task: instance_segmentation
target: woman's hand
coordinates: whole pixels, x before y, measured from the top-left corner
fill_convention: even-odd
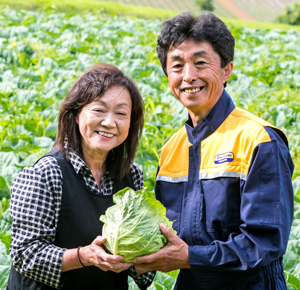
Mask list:
[[[119,255],[113,255],[106,253],[102,245],[105,241],[107,239],[101,236],[97,236],[95,240],[89,245],[84,247],[80,247],[78,253],[80,260],[79,262],[77,254],[77,249],[70,249],[66,250],[63,256],[62,263],[61,271],[63,272],[68,271],[73,269],[77,269],[82,267],[81,263],[85,266],[95,266],[99,268],[104,271],[112,271],[118,273],[125,270],[129,268],[133,264],[129,263],[123,262],[123,257]]]
[[[102,246],[106,239],[102,236],[98,236],[91,244],[85,247],[80,248],[80,258],[82,262],[85,266],[90,266],[92,265],[98,267],[105,272],[109,270],[118,273],[125,270],[129,268],[133,264],[129,263],[123,262],[123,257],[119,255],[113,255],[106,253]]]

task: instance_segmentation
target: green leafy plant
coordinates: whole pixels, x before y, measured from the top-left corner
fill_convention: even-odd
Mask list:
[[[199,10],[210,11],[214,11],[213,1],[211,0],[194,0],[195,4],[201,9]]]
[[[110,253],[123,256],[125,262],[131,262],[133,258],[153,253],[157,251],[167,244],[167,239],[161,232],[159,226],[162,222],[176,234],[172,228],[172,224],[166,216],[166,208],[155,198],[155,194],[145,189],[135,191],[129,188],[125,188],[114,195],[113,200],[115,204],[107,209],[105,214],[99,218],[104,224],[102,232],[102,236],[107,238],[104,244],[106,248]]]
[[[65,1],[55,2],[56,8],[47,1],[38,0],[46,12],[16,11],[8,7],[0,6],[0,171],[0,238],[6,249],[5,258],[0,260],[0,266],[8,269],[8,248],[11,242],[8,206],[11,182],[24,166],[32,166],[38,158],[51,149],[56,135],[58,114],[61,102],[76,79],[85,69],[97,62],[106,62],[117,66],[136,81],[145,103],[145,125],[135,161],[142,167],[144,175],[144,184],[150,192],[154,189],[156,171],[162,146],[183,124],[187,116],[187,111],[171,93],[168,87],[168,80],[160,67],[155,48],[162,21],[119,17],[110,10],[111,14],[76,14],[81,8],[70,10]],[[295,164],[293,183],[295,195],[295,204],[300,201],[300,38],[299,27],[254,22],[225,20],[236,40],[234,69],[226,89],[233,98],[235,104],[280,127],[288,137],[290,150]],[[289,245],[284,260],[288,287],[295,289],[300,282],[299,271],[299,245],[296,241],[299,229],[297,225],[298,215],[296,210]],[[163,273],[158,273],[152,286],[156,289],[172,289],[168,286],[172,278]],[[1,279],[7,281],[9,270],[0,273]],[[56,11],[69,11],[67,15]],[[25,5],[31,3],[17,0]]]
[[[292,25],[300,25],[300,4],[295,2],[293,6],[287,6],[284,14],[281,15],[276,18],[276,21],[280,23],[284,23]]]

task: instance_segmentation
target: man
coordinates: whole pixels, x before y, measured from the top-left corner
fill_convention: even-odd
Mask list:
[[[170,220],[175,220],[173,224],[178,236],[174,235],[169,229],[161,226],[162,231],[168,239],[168,245],[154,254],[133,260],[137,269],[167,271],[181,269],[174,289],[234,289],[247,290],[270,289],[286,289],[282,260],[287,244],[293,217],[293,194],[291,178],[294,167],[288,148],[287,139],[281,131],[265,121],[235,106],[224,88],[233,68],[234,39],[224,23],[212,13],[205,13],[196,18],[186,12],[165,21],[158,39],[157,50],[162,67],[168,78],[172,94],[188,109],[189,119],[185,124],[167,143],[162,149],[156,181],[156,196],[167,207],[167,215]]]

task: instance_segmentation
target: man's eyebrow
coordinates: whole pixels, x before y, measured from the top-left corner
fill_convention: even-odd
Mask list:
[[[171,58],[171,60],[182,60],[182,58],[178,55],[172,55]]]
[[[196,52],[193,54],[193,58],[194,57],[200,56],[207,55],[207,52],[203,50]],[[178,55],[172,55],[171,58],[171,60],[182,60],[182,57]]]
[[[193,54],[193,56],[200,56],[207,55],[207,52],[203,50],[199,51]]]

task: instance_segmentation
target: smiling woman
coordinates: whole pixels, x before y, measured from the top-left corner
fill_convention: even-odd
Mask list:
[[[84,106],[76,118],[76,122],[78,125],[81,136],[81,143],[84,158],[91,171],[99,176],[95,179],[99,187],[103,175],[106,171],[106,166],[105,161],[109,152],[124,142],[127,138],[130,126],[131,104],[131,98],[127,89],[121,86],[113,86],[112,88],[108,89],[100,99]]]
[[[26,167],[16,178],[11,187],[10,211],[12,218],[12,241],[10,252],[13,260],[7,290],[18,289],[66,289],[70,290],[117,289],[123,290],[128,289],[127,281],[128,275],[132,276],[140,289],[145,289],[153,280],[155,272],[148,272],[138,276],[131,263],[124,262],[123,256],[107,254],[102,245],[107,238],[98,235],[102,232],[103,223],[98,220],[113,203],[112,195],[127,186],[139,191],[143,186],[143,177],[141,169],[132,161],[134,157],[143,126],[143,103],[142,98],[134,82],[115,67],[105,64],[98,64],[82,75],[75,83],[63,102],[59,116],[58,133],[53,150],[40,159],[31,167]]]
[[[79,78],[75,83],[71,89],[62,105],[59,117],[58,135],[54,146],[61,151],[65,150],[67,159],[68,152],[73,151],[77,152],[84,157],[87,152],[83,153],[83,147],[89,142],[86,138],[84,130],[80,121],[80,115],[90,111],[89,118],[95,117],[96,122],[101,120],[101,124],[96,123],[94,128],[89,128],[98,136],[107,133],[113,133],[116,135],[114,139],[119,139],[120,134],[124,135],[128,130],[127,135],[114,149],[110,148],[107,152],[107,156],[106,160],[107,170],[113,172],[120,179],[129,168],[131,164],[142,132],[143,124],[143,102],[140,94],[137,88],[131,79],[124,76],[117,68],[103,64],[93,67]],[[117,132],[117,124],[113,124],[116,128],[111,128],[112,125],[106,123],[114,121],[110,118],[112,118],[117,119],[128,120],[130,124],[128,129],[121,132]],[[97,154],[102,154],[105,148],[101,147],[101,150],[96,150]],[[90,151],[93,146],[92,144],[85,148]],[[102,119],[96,117],[101,115],[106,117]],[[69,145],[64,150],[66,140]],[[120,162],[111,162],[116,159]],[[109,130],[106,129],[108,124]],[[112,106],[112,99],[114,101]]]

